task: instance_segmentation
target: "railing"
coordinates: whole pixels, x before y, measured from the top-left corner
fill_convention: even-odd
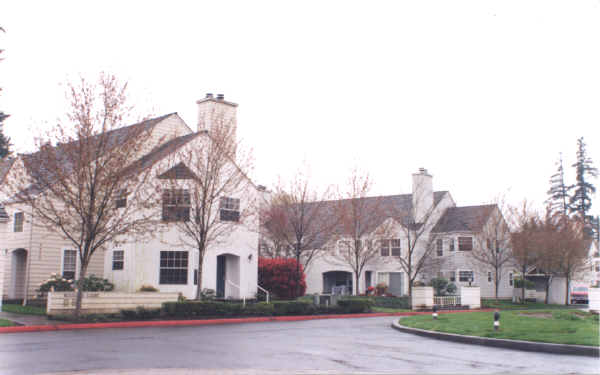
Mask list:
[[[461,305],[460,296],[458,295],[456,296],[434,296],[434,305],[443,306],[459,306]]]
[[[331,290],[331,294],[336,295],[345,295],[347,294],[347,290],[346,286],[342,286],[332,286]]]
[[[268,291],[260,286],[260,285],[257,284],[257,288],[263,291],[264,293],[265,291],[266,297],[266,302],[269,303],[270,299],[270,295]]]
[[[241,290],[239,286],[227,279],[224,281],[230,285],[236,288],[237,288],[239,296],[240,294],[241,296]],[[246,301],[245,295],[243,298],[242,296],[243,306],[244,308],[246,304],[246,303],[245,299]]]

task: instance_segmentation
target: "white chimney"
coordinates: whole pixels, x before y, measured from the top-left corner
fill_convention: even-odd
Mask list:
[[[412,196],[413,212],[414,218],[416,223],[422,223],[429,215],[433,207],[434,199],[433,195],[432,176],[428,174],[426,168],[420,168],[418,173],[412,174],[413,181]]]
[[[197,131],[201,131],[205,130],[209,131],[216,125],[232,125],[235,133],[237,126],[237,118],[236,114],[238,104],[226,101],[223,94],[218,94],[215,99],[212,93],[207,93],[205,98],[197,101],[198,107],[198,116]]]

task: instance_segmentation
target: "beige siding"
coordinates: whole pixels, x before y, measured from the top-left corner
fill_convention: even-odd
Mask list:
[[[62,254],[64,249],[73,249],[72,243],[62,238],[59,234],[31,224],[31,216],[26,214],[23,232],[13,233],[13,214],[19,207],[15,205],[10,205],[6,207],[11,218],[9,222],[0,224],[0,249],[8,251],[4,275],[4,296],[8,297],[10,291],[16,286],[19,291],[28,283],[27,294],[29,298],[37,296],[36,290],[40,284],[49,278],[52,273],[60,274],[62,267]],[[27,263],[29,267],[28,275],[25,268],[17,268],[17,280],[22,281],[16,285],[13,285],[12,252],[21,248],[27,250]],[[103,275],[103,251],[93,254],[88,270],[88,274]],[[15,298],[24,298],[23,294],[19,293]]]
[[[177,114],[173,114],[155,125],[152,131],[151,136],[146,147],[142,150],[144,155],[159,145],[167,142],[175,138],[192,133],[192,131],[186,124]]]

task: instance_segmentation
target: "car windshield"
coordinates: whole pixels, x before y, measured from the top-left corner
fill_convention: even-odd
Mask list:
[[[585,292],[589,289],[586,287],[576,287],[575,286],[574,291],[581,292]]]

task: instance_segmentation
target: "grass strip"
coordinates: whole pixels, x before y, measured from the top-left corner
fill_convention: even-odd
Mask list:
[[[493,312],[477,312],[440,314],[437,320],[432,319],[432,315],[424,315],[407,317],[400,319],[399,323],[404,326],[435,331],[474,336],[540,342],[577,345],[600,346],[599,333],[598,315],[578,310],[567,311],[547,310],[537,310],[535,311],[504,311],[500,313],[500,330],[494,331],[493,327]]]
[[[46,315],[46,309],[42,307],[28,306],[24,306],[16,304],[2,304],[2,311],[6,312],[23,314],[34,315]]]

